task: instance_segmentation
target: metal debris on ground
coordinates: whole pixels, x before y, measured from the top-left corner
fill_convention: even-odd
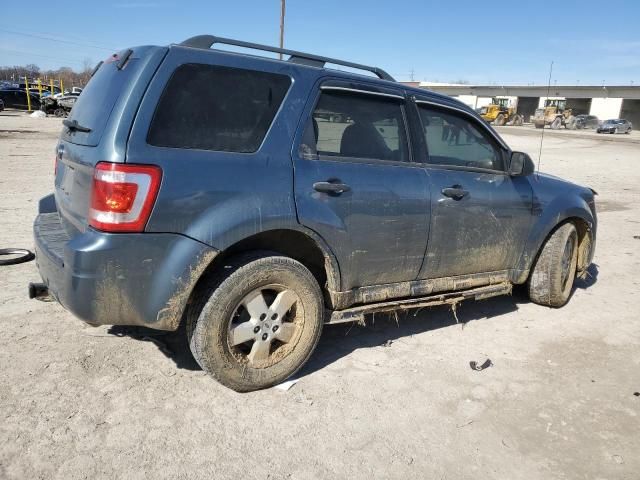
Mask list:
[[[493,366],[493,361],[492,363],[491,359],[487,359],[485,362],[478,366],[478,362],[474,361],[470,361],[469,365],[470,365],[471,369],[477,371],[481,371],[490,367]]]
[[[463,424],[457,425],[456,424],[456,428],[462,428],[466,426],[471,425],[473,422],[473,420],[471,420]]]

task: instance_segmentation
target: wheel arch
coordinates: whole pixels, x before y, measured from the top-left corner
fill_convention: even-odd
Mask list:
[[[331,308],[335,292],[340,291],[340,270],[335,256],[324,240],[314,232],[305,228],[298,229],[276,229],[263,231],[239,240],[220,251],[203,272],[191,291],[191,299],[201,288],[205,288],[208,279],[215,275],[223,269],[230,258],[253,251],[271,251],[297,260],[310,270],[316,279],[324,295],[326,304]]]
[[[585,202],[585,206],[577,205],[563,211],[549,212],[541,217],[533,228],[518,265],[516,278],[514,283],[525,283],[529,277],[531,271],[545,243],[556,230],[566,223],[573,223],[578,233],[578,273],[584,272],[591,262],[595,243],[595,220]]]

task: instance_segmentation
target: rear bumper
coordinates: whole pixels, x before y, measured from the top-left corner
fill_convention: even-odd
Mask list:
[[[71,239],[62,227],[58,212],[39,214],[34,223],[34,235],[37,266],[44,283],[48,286],[50,294],[69,311],[82,320],[93,325],[139,325],[164,330],[175,330],[178,326],[189,296],[195,284],[217,253],[214,249],[187,237],[174,234],[106,234],[89,229]]]

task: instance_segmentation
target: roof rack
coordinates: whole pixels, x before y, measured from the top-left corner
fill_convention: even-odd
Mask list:
[[[371,72],[381,79],[395,82],[394,78],[381,68],[364,65],[302,52],[259,44],[214,36],[212,35],[198,35],[183,41],[180,45],[194,48],[209,49],[216,43],[236,46],[240,47],[289,55],[288,61],[295,63],[323,68],[326,63],[334,64]]]

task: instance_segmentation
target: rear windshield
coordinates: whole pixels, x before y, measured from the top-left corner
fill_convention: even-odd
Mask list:
[[[146,140],[150,145],[162,147],[250,153],[258,150],[291,84],[291,77],[272,73],[202,64],[184,64],[176,69],[167,84],[154,114]]]
[[[104,129],[113,108],[123,89],[132,78],[137,68],[139,59],[130,58],[122,70],[118,70],[116,61],[102,64],[79,96],[70,114],[70,120],[76,120],[78,124],[91,129],[88,133],[76,131],[71,132],[63,128],[63,138],[70,142],[83,145],[94,146],[98,145]]]

